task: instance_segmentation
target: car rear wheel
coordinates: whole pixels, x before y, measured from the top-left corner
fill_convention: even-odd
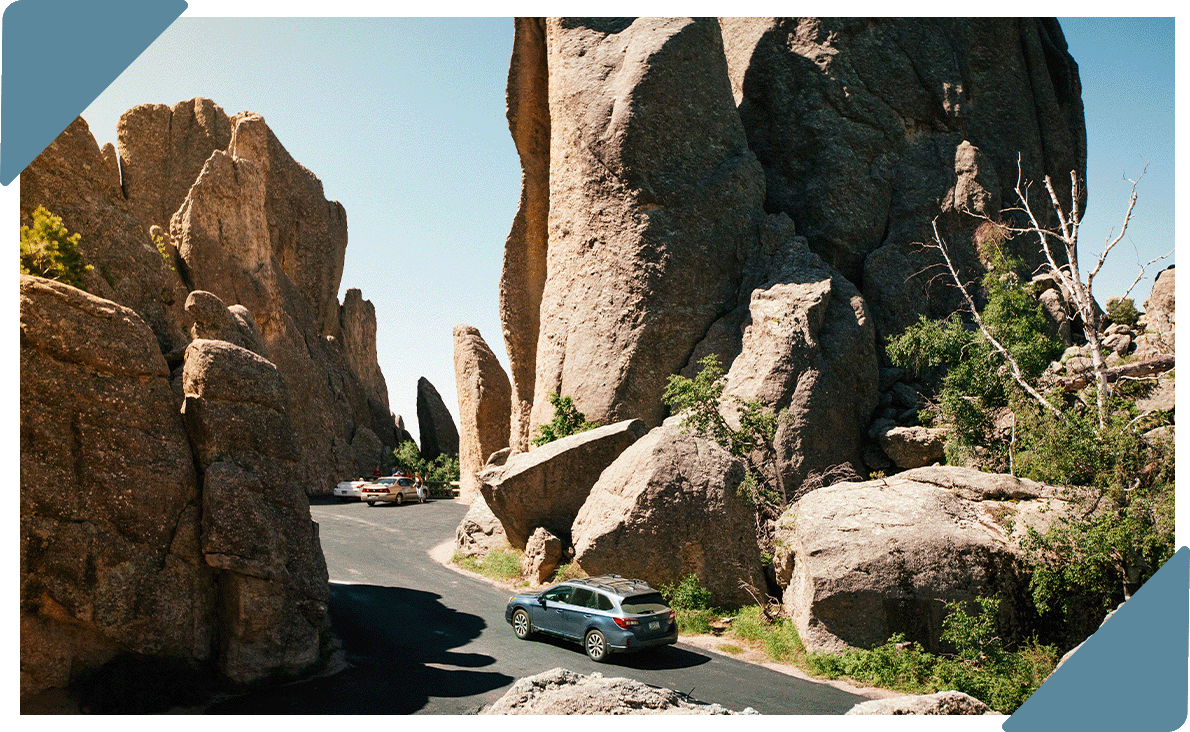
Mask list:
[[[605,639],[601,632],[597,630],[592,630],[587,633],[584,643],[584,648],[588,656],[595,662],[602,662],[606,659],[607,651]]]
[[[518,639],[524,640],[528,638],[533,632],[530,620],[526,612],[518,609],[512,616],[512,624],[514,633]]]

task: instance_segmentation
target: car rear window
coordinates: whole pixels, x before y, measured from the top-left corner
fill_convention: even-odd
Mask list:
[[[649,593],[624,598],[621,602],[621,607],[624,612],[634,614],[640,614],[653,613],[669,609],[663,597],[660,593]]]

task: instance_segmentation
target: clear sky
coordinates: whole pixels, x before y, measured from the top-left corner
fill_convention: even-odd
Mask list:
[[[415,390],[419,376],[430,379],[457,420],[451,328],[460,323],[476,326],[507,367],[498,313],[498,285],[504,243],[518,200],[520,169],[505,118],[504,90],[512,39],[512,21],[506,18],[205,18],[196,16],[229,13],[230,4],[190,0],[190,8],[83,113],[99,143],[114,141],[118,115],[138,103],[173,103],[197,96],[210,97],[229,114],[245,110],[261,113],[289,152],[322,180],[327,198],[340,201],[348,211],[349,239],[340,298],[348,287],[359,288],[377,309],[379,361],[388,385],[392,407],[416,438]],[[1129,186],[1120,176],[1137,177],[1148,161],[1130,234],[1095,284],[1098,300],[1123,292],[1135,275],[1136,265],[1172,249],[1174,220],[1173,19],[1062,19],[1063,29],[1081,74],[1088,132],[1088,206],[1083,232],[1083,262],[1087,265],[1125,211]],[[308,13],[310,4],[245,2],[230,13]],[[1151,276],[1134,291],[1139,308],[1151,287]]]

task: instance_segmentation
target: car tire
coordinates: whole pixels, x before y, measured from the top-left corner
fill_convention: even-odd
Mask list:
[[[395,493],[395,504],[399,506],[403,504],[404,497],[402,493]]]
[[[597,663],[601,663],[606,660],[608,653],[605,639],[602,633],[597,630],[591,630],[586,634],[583,646],[589,658]]]
[[[372,500],[368,500],[367,503],[369,507],[373,507],[376,505],[376,501]]]
[[[528,615],[524,610],[518,609],[513,613],[512,620],[512,625],[514,633],[519,640],[526,640],[533,634],[533,629]]]

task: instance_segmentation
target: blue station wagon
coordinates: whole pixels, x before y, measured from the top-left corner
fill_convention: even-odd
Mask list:
[[[675,613],[659,592],[641,580],[626,579],[617,575],[604,575],[598,577],[569,580],[553,586],[537,594],[519,594],[510,598],[506,610],[506,620],[512,627],[515,635],[523,640],[538,632],[581,643],[588,656],[596,662],[603,662],[610,652],[632,652],[677,643],[678,635]]]

